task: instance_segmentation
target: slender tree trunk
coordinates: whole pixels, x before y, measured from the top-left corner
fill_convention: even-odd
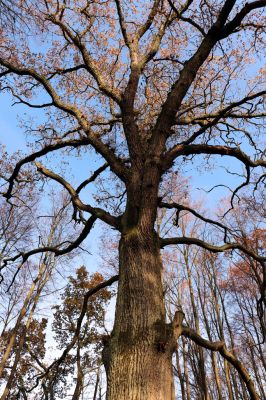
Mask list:
[[[205,364],[206,360],[205,360],[203,348],[198,347],[196,353],[198,361],[198,374],[197,372],[198,382],[199,386],[201,389],[202,400],[209,400],[208,387],[206,376]],[[195,325],[196,331],[200,336],[199,319],[197,308],[195,301],[192,282],[191,275],[191,269],[189,265],[188,251],[186,249],[184,252],[185,265],[186,265],[188,280],[190,296]]]
[[[1,400],[5,400],[9,394],[12,387],[16,371],[16,368],[19,362],[20,358],[21,350],[23,346],[25,339],[27,331],[27,327],[25,326],[23,329],[21,336],[19,340],[18,346],[18,350],[16,351],[14,363],[13,363],[10,375],[9,376],[8,380],[3,393],[1,397]]]
[[[21,323],[26,314],[36,285],[41,276],[44,271],[42,270],[41,270],[38,276],[33,282],[24,301],[23,305],[19,314],[15,325],[10,336],[4,353],[0,363],[0,378],[1,378],[5,368],[7,362],[11,352],[14,345],[18,330]]]
[[[43,277],[47,268],[47,260],[49,260],[49,256],[46,252],[44,258],[40,265],[39,271],[37,277],[33,281],[27,294],[20,312],[17,319],[16,323],[13,329],[5,350],[4,354],[0,362],[0,378],[2,377],[5,367],[11,352],[14,345],[19,327],[24,318],[27,313],[29,307],[32,300],[32,296],[36,287]],[[49,245],[52,241],[56,226],[56,220],[52,226],[48,237],[47,244]],[[49,276],[47,276],[46,281],[47,281]],[[37,297],[39,298],[39,294]]]
[[[234,398],[232,388],[230,377],[230,373],[228,364],[227,360],[224,360],[224,367],[226,380],[227,384],[228,392],[228,399],[230,400],[234,400]]]
[[[217,364],[216,354],[213,351],[211,354],[213,369],[216,385],[217,390],[218,400],[223,400],[222,394],[221,383],[219,374],[219,370]]]
[[[84,375],[82,370],[81,361],[80,350],[80,346],[78,342],[77,351],[77,377],[75,389],[72,398],[72,400],[78,400],[80,397],[83,387],[83,383]]]
[[[189,400],[191,399],[190,386],[188,370],[188,366],[187,355],[186,346],[184,340],[184,338],[182,338],[183,344],[184,363],[184,376],[186,384],[186,392],[187,400]]]
[[[33,304],[28,317],[27,321],[19,339],[18,346],[16,350],[15,357],[5,388],[0,400],[5,400],[8,396],[13,385],[15,375],[25,341],[26,335],[30,326],[32,320],[43,288],[47,282],[50,276],[49,269],[44,278],[41,282],[40,281],[38,286],[37,291],[33,300]],[[39,275],[38,274],[38,279],[43,277],[42,275],[45,271],[43,270],[46,264],[44,261],[41,267]],[[15,337],[16,339],[16,334]]]
[[[114,328],[110,339],[104,350],[104,361],[108,379],[107,400],[172,400],[172,353],[174,349],[171,328],[165,321],[165,311],[161,272],[162,268],[158,240],[156,233],[142,230],[135,226],[122,235],[120,242],[120,275]]]
[[[176,367],[179,380],[180,384],[182,399],[182,400],[186,400],[185,390],[185,386],[184,377],[182,373],[180,363],[179,354],[178,347],[175,353],[176,357]]]
[[[97,400],[97,396],[98,390],[100,379],[100,368],[98,368],[96,379],[95,385],[94,389],[93,400]]]

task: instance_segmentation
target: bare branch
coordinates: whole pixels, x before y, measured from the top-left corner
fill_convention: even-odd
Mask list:
[[[254,384],[248,372],[244,366],[226,347],[223,341],[216,342],[212,342],[207,340],[203,338],[199,335],[192,329],[183,325],[181,335],[182,335],[194,341],[198,345],[212,351],[218,351],[221,355],[224,358],[232,365],[235,367],[238,372],[245,383],[247,387],[251,400],[259,400],[259,396],[256,392]]]
[[[77,193],[73,187],[63,178],[57,174],[41,165],[42,164],[35,162],[38,171],[42,173],[43,175],[56,181],[59,183],[67,190],[71,197],[73,204],[79,209],[90,213],[97,218],[98,218],[110,225],[118,229],[119,227],[119,219],[113,216],[107,212],[100,208],[95,208],[87,204],[84,204],[80,199]]]
[[[230,233],[231,229],[230,228],[219,222],[205,217],[202,215],[198,213],[193,209],[189,207],[180,204],[174,203],[170,203],[160,202],[159,205],[160,208],[175,209],[176,208],[178,215],[180,211],[187,211],[194,215],[195,217],[200,219],[205,222],[216,226],[224,230],[224,239],[225,243],[227,240],[227,235],[229,230]]]
[[[220,35],[220,39],[225,38],[232,33],[237,30],[245,17],[252,11],[256,9],[261,8],[266,6],[266,0],[260,0],[249,3],[246,3],[244,7],[236,15],[231,21],[227,23],[221,31]]]
[[[69,244],[68,247],[60,248],[63,243],[56,246],[47,246],[36,248],[27,252],[20,252],[14,256],[4,259],[0,268],[1,272],[10,262],[14,262],[20,258],[22,258],[22,263],[18,268],[9,287],[10,288],[14,282],[15,279],[19,271],[22,266],[31,256],[36,254],[49,252],[54,253],[56,257],[66,254],[70,252],[74,249],[78,247],[86,238],[90,232],[97,218],[95,216],[91,216],[87,221],[83,229],[77,239]],[[3,279],[1,275],[2,281]]]
[[[227,243],[223,245],[219,246],[214,245],[204,241],[197,238],[189,237],[174,237],[170,238],[161,238],[161,248],[170,245],[177,245],[181,244],[188,245],[195,245],[210,251],[214,253],[223,252],[231,250],[238,250],[250,256],[262,264],[266,262],[266,257],[262,257],[255,253],[251,250],[238,243]]]
[[[164,169],[168,169],[172,164],[175,158],[180,156],[184,156],[198,154],[202,154],[217,155],[234,157],[243,163],[248,167],[266,167],[266,161],[262,159],[259,159],[255,161],[251,160],[246,153],[244,153],[239,147],[233,148],[226,146],[213,145],[203,144],[192,144],[188,145],[180,144],[175,146],[167,152],[163,158]]]
[[[92,174],[90,178],[87,179],[80,184],[76,190],[77,195],[81,190],[90,183],[96,180],[96,179],[109,165],[106,163],[100,167]]]
[[[89,143],[89,141],[86,137],[82,139],[75,139],[66,141],[56,142],[58,143],[48,145],[44,147],[40,150],[29,155],[22,159],[18,162],[13,170],[12,174],[8,180],[9,184],[8,190],[7,191],[3,196],[7,198],[8,199],[10,199],[12,195],[12,191],[14,184],[14,183],[17,178],[22,167],[26,164],[30,162],[34,161],[38,158],[48,154],[59,149],[61,149],[65,147],[77,147],[90,144]]]

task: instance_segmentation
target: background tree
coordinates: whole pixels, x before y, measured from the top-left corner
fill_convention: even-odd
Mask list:
[[[3,267],[21,258],[24,263],[35,254],[49,251],[57,257],[77,248],[88,235],[97,218],[119,232],[119,279],[114,328],[104,350],[104,359],[107,376],[107,399],[173,399],[172,356],[176,347],[176,342],[181,335],[210,350],[217,351],[238,370],[247,386],[251,399],[258,399],[254,385],[246,369],[227,348],[223,340],[213,343],[203,339],[191,328],[182,324],[183,314],[179,309],[171,322],[167,321],[162,280],[161,249],[175,245],[198,246],[210,252],[240,251],[264,266],[265,257],[241,241],[222,221],[207,220],[196,210],[187,208],[184,202],[166,202],[160,190],[169,177],[169,171],[179,171],[196,159],[208,167],[213,156],[226,156],[226,166],[232,159],[243,164],[244,172],[237,170],[244,180],[232,189],[231,208],[243,187],[255,183],[255,188],[263,183],[264,152],[260,147],[260,130],[264,125],[265,71],[260,66],[259,53],[264,43],[264,0],[247,3],[228,0],[218,2],[190,1],[183,3],[167,0],[141,1],[136,5],[134,1],[72,1],[28,2],[22,10],[22,15],[27,12],[31,33],[18,29],[1,37],[0,54],[2,89],[11,92],[16,102],[34,108],[47,110],[43,123],[25,128],[31,130],[35,143],[33,151],[17,163],[7,182],[4,196],[10,200],[20,184],[20,177],[26,165],[33,162],[45,182],[52,181],[61,185],[70,195],[73,208],[73,221],[81,223],[82,229],[73,240],[58,244],[34,248],[4,260]],[[96,153],[99,158],[97,169],[87,178],[76,185],[63,171],[59,174],[53,153],[64,150],[76,149],[78,155]],[[200,238],[183,236],[179,229],[179,215],[183,210],[225,232],[219,244]],[[175,224],[165,237],[161,238],[155,230],[158,207],[176,212]],[[94,202],[87,185],[95,181],[101,173],[111,177],[111,184],[102,179],[104,195],[97,194]],[[259,304],[265,304],[265,269]],[[32,35],[38,39],[39,52],[31,39]],[[45,166],[36,160],[45,156]],[[250,75],[250,63],[256,66]]]
[[[22,322],[16,336],[16,340],[9,357],[8,364],[1,379],[1,383],[10,382],[10,385],[5,385],[5,390],[1,398],[15,399],[16,398],[27,398],[27,390],[32,386],[32,382],[36,373],[39,369],[39,363],[41,364],[45,355],[46,350],[45,347],[45,331],[47,323],[47,319],[44,318],[40,321],[32,319],[26,327]],[[4,337],[2,338],[8,345],[9,336],[13,334],[11,329],[10,331],[6,331]],[[13,371],[11,383],[9,368]],[[16,365],[16,369],[11,368],[15,361]]]
[[[76,344],[72,350],[68,355],[66,370],[73,374],[74,365],[76,372],[76,382],[73,394],[72,399],[79,399],[84,392],[87,386],[91,385],[93,381],[97,376],[98,370],[101,363],[102,337],[107,334],[104,329],[104,323],[105,311],[107,303],[110,300],[111,294],[107,289],[103,289],[96,295],[90,297],[86,310],[86,316]],[[57,345],[60,349],[64,349],[66,345],[72,340],[76,327],[76,322],[81,310],[84,294],[90,289],[103,282],[103,275],[96,273],[90,276],[85,267],[80,267],[76,272],[76,277],[69,277],[69,283],[61,297],[62,304],[54,307],[55,311],[54,315],[53,328]],[[60,380],[60,376],[56,379]]]

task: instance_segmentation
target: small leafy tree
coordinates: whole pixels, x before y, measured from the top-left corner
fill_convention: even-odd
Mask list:
[[[22,323],[19,327],[16,335],[16,339],[8,358],[6,367],[3,375],[0,384],[5,386],[5,390],[1,398],[5,398],[6,394],[8,399],[23,398],[27,395],[27,390],[31,388],[35,376],[40,370],[40,366],[44,361],[46,350],[46,335],[47,319],[43,317],[39,322],[36,318],[31,320],[28,326]],[[12,333],[12,329],[6,331],[1,340],[2,341],[7,344]],[[15,362],[16,364],[16,369],[12,369]],[[10,376],[10,371],[11,369],[12,376]],[[1,351],[1,356],[3,355],[3,351]],[[4,384],[8,381],[8,385]]]
[[[61,367],[66,370],[73,373],[73,366],[76,365],[76,383],[73,398],[78,399],[82,391],[93,379],[97,375],[97,371],[101,362],[102,339],[106,332],[104,332],[104,321],[107,304],[111,297],[111,293],[107,289],[103,289],[98,293],[90,298],[87,304],[86,315],[76,344]],[[55,311],[54,315],[53,330],[55,333],[55,339],[59,348],[64,349],[67,344],[71,342],[76,328],[76,323],[81,311],[84,294],[90,289],[103,282],[103,276],[99,273],[94,273],[90,277],[84,265],[76,271],[76,277],[69,277],[69,282],[61,296],[62,304],[54,306]],[[57,379],[60,381],[60,373]]]

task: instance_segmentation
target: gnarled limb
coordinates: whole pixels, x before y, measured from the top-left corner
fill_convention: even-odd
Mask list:
[[[189,207],[173,202],[173,203],[160,202],[159,205],[160,208],[172,209],[176,209],[177,211],[177,220],[180,211],[187,211],[194,215],[197,219],[198,218],[207,223],[209,223],[223,229],[224,233],[224,240],[226,243],[228,233],[229,231],[230,233],[231,229],[225,225],[217,221],[215,221],[209,218],[207,218],[197,212],[193,209]]]
[[[248,167],[266,167],[266,160],[260,159],[254,161],[245,153],[239,148],[236,147],[234,148],[227,146],[214,145],[202,144],[196,144],[184,145],[180,144],[175,146],[166,153],[163,161],[164,165],[164,169],[168,169],[176,158],[180,156],[184,156],[198,154],[205,154],[214,155],[229,156],[233,157],[237,159],[243,163]]]
[[[183,325],[181,335],[182,335],[194,341],[198,345],[212,351],[218,351],[221,355],[224,358],[232,365],[236,368],[246,385],[251,399],[254,400],[259,400],[259,396],[256,391],[254,384],[247,370],[244,366],[226,347],[225,343],[222,341],[216,342],[212,342],[207,340],[203,338],[199,335],[192,329]]]
[[[164,248],[165,246],[182,244],[189,245],[195,245],[210,251],[214,253],[223,252],[233,250],[239,250],[246,254],[250,256],[262,264],[266,262],[266,257],[262,257],[255,253],[251,250],[240,244],[236,243],[227,243],[223,245],[219,246],[214,245],[204,241],[197,238],[189,237],[173,237],[171,238],[165,238],[161,239],[161,248]]]
[[[86,135],[88,140],[88,144],[92,145],[97,152],[102,155],[109,164],[111,169],[116,173],[118,177],[124,181],[126,181],[128,176],[128,170],[121,160],[117,157],[112,149],[107,145],[96,135],[92,132],[90,123],[79,108],[75,105],[64,102],[54,88],[48,78],[38,72],[33,68],[28,68],[16,65],[0,57],[0,64],[6,67],[13,73],[19,76],[26,76],[34,78],[43,88],[51,98],[53,106],[61,110],[74,117]]]
[[[66,189],[70,195],[74,206],[83,211],[89,212],[90,213],[97,218],[98,218],[110,225],[118,229],[119,225],[119,219],[113,216],[106,211],[100,208],[96,208],[82,202],[79,197],[78,194],[72,186],[63,178],[57,174],[41,165],[42,164],[35,162],[38,171],[42,173],[43,175],[56,181],[62,185]]]
[[[22,263],[20,267],[18,268],[16,273],[13,278],[9,288],[11,287],[21,267],[31,256],[36,254],[49,252],[54,253],[56,257],[62,255],[66,254],[77,248],[86,238],[91,230],[93,225],[97,218],[93,214],[87,221],[83,229],[77,239],[69,244],[67,247],[60,247],[66,242],[61,243],[56,246],[46,246],[33,249],[27,252],[18,252],[15,256],[8,258],[4,259],[0,268],[0,271],[7,266],[10,262],[14,262],[20,258],[22,258]]]
[[[38,158],[48,154],[54,151],[67,147],[71,147],[76,148],[74,147],[84,146],[89,144],[89,141],[85,138],[80,139],[76,139],[58,142],[53,144],[47,145],[41,149],[37,151],[32,153],[19,161],[15,166],[13,170],[12,174],[8,179],[9,185],[7,190],[3,197],[10,199],[12,195],[12,192],[15,180],[16,180],[22,167],[28,163],[35,161]]]

